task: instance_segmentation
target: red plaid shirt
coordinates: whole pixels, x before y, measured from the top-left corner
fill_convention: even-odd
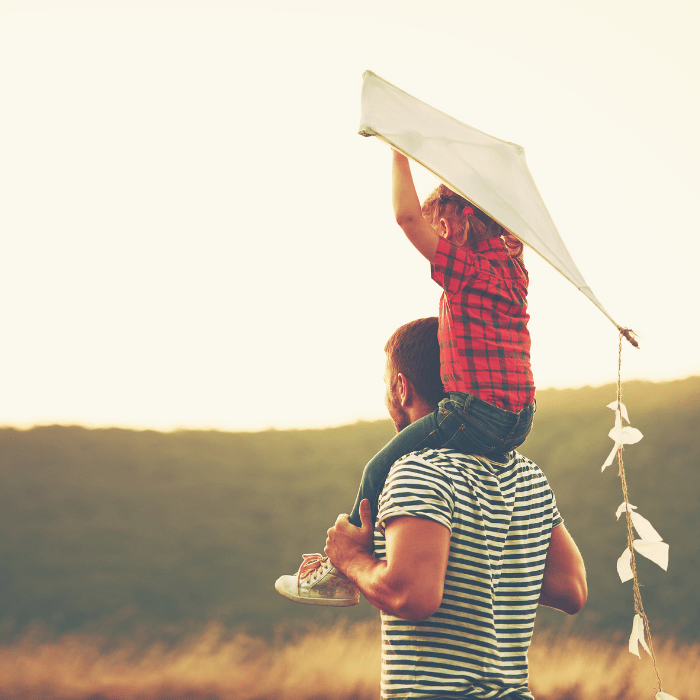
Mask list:
[[[498,407],[517,412],[534,401],[535,389],[530,364],[530,336],[526,326],[528,321],[527,302],[528,275],[523,263],[509,256],[502,239],[494,238],[479,242],[470,249],[460,249],[440,237],[431,276],[444,290],[440,303],[439,328],[441,375],[446,391],[468,393]]]

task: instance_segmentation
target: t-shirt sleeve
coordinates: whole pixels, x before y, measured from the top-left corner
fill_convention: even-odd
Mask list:
[[[535,482],[539,484],[539,494],[538,501],[546,514],[547,520],[551,521],[551,530],[564,522],[562,517],[558,510],[555,494],[547,478],[540,468],[528,460],[526,461],[534,477]]]
[[[552,529],[553,529],[564,522],[562,517],[558,510],[556,502],[556,498],[552,490]]]
[[[385,523],[390,518],[400,516],[420,517],[436,521],[452,531],[452,524],[454,505],[454,488],[451,480],[440,468],[416,455],[409,455],[396,462],[391,468],[380,497],[377,521],[378,527],[383,531]]]
[[[460,249],[445,239],[439,238],[434,262],[431,266],[431,275],[433,280],[449,293],[457,293],[469,279],[476,275],[475,257],[472,252],[467,249]]]

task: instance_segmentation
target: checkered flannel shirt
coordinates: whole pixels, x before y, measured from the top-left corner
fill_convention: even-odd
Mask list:
[[[444,290],[440,303],[439,328],[441,375],[446,391],[468,393],[498,407],[517,412],[534,401],[535,390],[530,364],[530,337],[527,327],[527,301],[528,275],[523,263],[509,256],[502,239],[496,238],[479,242],[470,249],[460,249],[440,237],[431,276]]]

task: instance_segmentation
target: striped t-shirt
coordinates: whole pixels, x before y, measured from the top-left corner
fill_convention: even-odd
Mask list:
[[[420,699],[467,698],[503,698],[529,700],[527,652],[531,639],[551,530],[562,522],[552,491],[543,473],[534,463],[516,452],[509,453],[510,461],[505,465],[445,449],[420,451],[403,457],[392,466],[381,495],[374,541],[376,557],[386,559],[383,525],[390,517],[407,515],[431,519],[446,526],[451,531],[450,548],[442,602],[436,613],[425,621],[413,624],[382,612],[382,698]]]

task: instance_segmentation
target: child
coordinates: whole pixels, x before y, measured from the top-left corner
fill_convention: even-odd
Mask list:
[[[530,343],[526,297],[529,278],[522,262],[522,243],[484,213],[442,184],[420,206],[407,157],[393,150],[392,197],[396,220],[410,241],[431,264],[432,277],[443,289],[439,314],[439,329],[441,378],[448,397],[440,402],[439,409],[404,428],[366,466],[350,522],[360,528],[359,506],[363,499],[369,499],[373,522],[377,514],[378,499],[392,464],[408,453],[425,448],[449,448],[462,453],[499,458],[522,444],[531,430],[535,410],[534,387],[530,365]],[[321,555],[306,555],[297,575],[280,577],[275,585],[279,593],[297,602],[337,606],[355,605],[359,600],[358,588]]]

